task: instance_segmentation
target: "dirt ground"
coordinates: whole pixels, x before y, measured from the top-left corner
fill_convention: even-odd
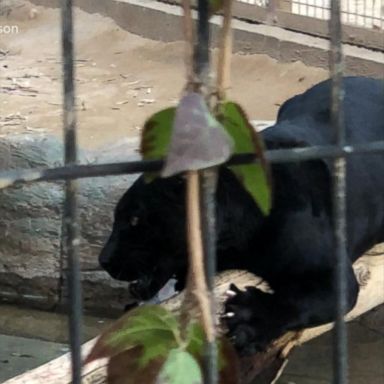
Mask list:
[[[76,76],[79,142],[81,147],[93,148],[115,142],[123,137],[137,136],[147,115],[176,102],[182,89],[184,79],[183,44],[156,42],[133,35],[120,28],[110,19],[78,10],[75,14],[76,58]],[[7,12],[1,12],[0,21],[3,25],[17,26],[17,33],[0,34],[1,99],[0,134],[5,135],[10,132],[46,132],[61,135],[61,101],[60,12],[56,10],[41,8],[19,0],[8,0],[9,7]],[[274,120],[279,104],[328,76],[326,70],[308,67],[299,62],[287,64],[281,64],[265,55],[234,55],[233,60],[233,71],[231,97],[245,106],[251,119],[264,120]]]

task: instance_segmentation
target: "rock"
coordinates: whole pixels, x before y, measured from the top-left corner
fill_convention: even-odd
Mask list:
[[[64,244],[62,216],[64,193],[62,181],[47,183],[43,182],[15,186],[0,191],[0,207],[2,214],[0,218],[0,299],[8,302],[23,303],[47,309],[67,304],[67,293],[65,269],[67,257]],[[122,309],[128,300],[126,284],[113,281],[104,272],[99,270],[97,258],[100,250],[110,231],[114,207],[117,201],[137,176],[127,175],[79,180],[79,222],[81,234],[80,254],[82,273],[84,305],[86,309],[104,313]],[[62,165],[63,149],[61,141],[52,136],[35,135],[10,135],[0,141],[0,170],[20,168],[53,167]],[[135,153],[136,141],[128,140],[91,153],[80,152],[80,162],[111,162],[137,158]]]

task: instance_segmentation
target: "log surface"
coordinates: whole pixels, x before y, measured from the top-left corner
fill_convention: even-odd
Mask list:
[[[353,266],[361,288],[357,304],[353,310],[346,317],[347,322],[384,303],[384,253],[381,248],[380,253],[373,251],[358,260]],[[286,358],[294,346],[301,344],[326,332],[332,328],[332,323],[318,327],[310,328],[298,333],[292,333],[285,335],[274,343],[268,353],[260,355],[245,363],[252,366],[250,372],[258,371],[262,379],[253,382],[256,383],[274,383],[273,379],[286,363]],[[71,384],[69,354],[64,355],[41,366],[7,381],[3,384]],[[228,271],[218,275],[216,283],[216,293],[219,302],[223,302],[226,291],[230,282],[234,282],[239,288],[254,284],[265,290],[262,280],[246,272],[240,271]],[[83,374],[83,384],[106,384],[105,376],[107,359],[103,359],[92,363],[85,367]],[[173,311],[177,311],[180,305],[182,294],[167,301],[164,305]],[[96,338],[83,345],[83,357],[87,354],[94,345]],[[251,373],[243,378],[243,383],[250,382]],[[272,367],[272,374],[267,368]]]

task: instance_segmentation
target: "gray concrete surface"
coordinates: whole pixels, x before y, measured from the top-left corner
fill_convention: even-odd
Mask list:
[[[350,384],[384,384],[384,333],[380,333],[375,330],[371,330],[358,322],[354,322],[348,325],[349,337],[349,344]],[[283,376],[278,383],[281,384],[328,384],[332,382],[332,333],[328,333],[320,337],[311,341],[296,349],[293,354]]]
[[[10,378],[41,365],[67,352],[68,334],[68,319],[66,314],[55,313],[29,309],[24,309],[13,306],[0,305],[0,384]],[[84,316],[82,332],[83,334],[83,342],[95,337],[114,320],[98,317]]]
[[[4,335],[0,335],[0,383],[1,383],[8,379],[26,371],[34,368],[68,351],[67,345],[63,344],[39,340],[20,337]]]

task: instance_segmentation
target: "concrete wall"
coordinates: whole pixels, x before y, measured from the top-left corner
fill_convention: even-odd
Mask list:
[[[328,41],[323,39],[286,30],[281,28],[265,25],[248,23],[240,20],[235,20],[233,24],[234,30],[234,52],[240,52],[246,54],[266,54],[282,62],[300,61],[308,65],[317,67],[328,68]],[[152,0],[76,0],[74,4],[89,13],[97,13],[111,18],[121,27],[132,33],[151,39],[170,42],[182,40],[181,9],[177,6],[162,3]],[[384,76],[384,53],[348,45],[344,45],[344,52],[346,56],[345,63],[345,74],[380,77]],[[36,4],[51,7],[58,7],[60,3],[56,0],[31,0]],[[212,19],[214,37],[217,35],[219,16]]]

